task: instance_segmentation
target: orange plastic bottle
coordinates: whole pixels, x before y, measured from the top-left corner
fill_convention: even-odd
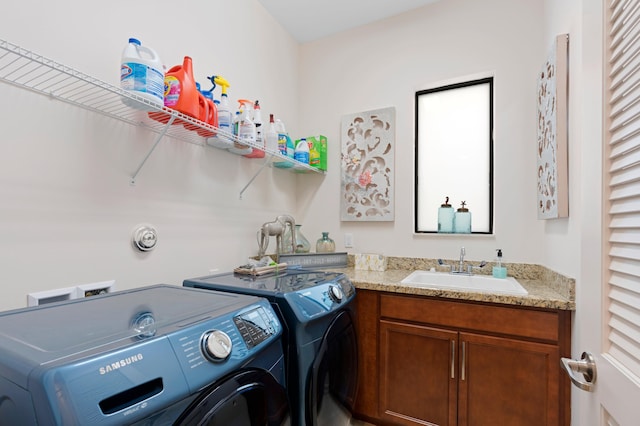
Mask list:
[[[205,102],[204,107],[204,111],[201,107],[201,115],[200,120],[212,126],[217,127],[218,125],[218,117],[217,108],[212,98],[207,96],[207,92],[202,92]],[[200,136],[207,137],[213,137],[216,133],[212,131],[200,128],[198,128],[197,132]],[[209,94],[212,92],[208,92]]]
[[[164,106],[178,111],[199,120],[201,107],[200,94],[196,87],[196,83],[193,74],[193,67],[191,57],[185,56],[182,65],[176,65],[167,71],[164,78]],[[166,114],[158,113],[149,113],[150,117],[162,122],[167,122],[168,118]],[[183,124],[182,120],[174,120],[173,124]]]

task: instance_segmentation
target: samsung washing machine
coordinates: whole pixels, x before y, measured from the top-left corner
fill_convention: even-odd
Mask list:
[[[287,371],[287,388],[292,414],[292,425],[335,425],[330,419],[337,410],[345,410],[347,415],[352,410],[357,388],[357,346],[354,322],[354,299],[356,295],[355,287],[345,275],[333,272],[289,269],[269,276],[256,277],[231,273],[208,276],[184,280],[184,286],[264,297],[271,302],[286,330],[284,335]]]
[[[284,355],[281,342],[282,326],[269,302],[262,298],[162,285],[0,313],[0,425],[36,425],[177,425],[256,426],[288,424],[290,420],[284,377]]]

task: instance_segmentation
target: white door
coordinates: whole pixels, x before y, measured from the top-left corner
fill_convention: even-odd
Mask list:
[[[580,138],[570,139],[577,143],[583,143],[579,161],[583,175],[581,194],[581,264],[576,311],[573,357],[579,360],[583,351],[593,353],[596,366],[596,375],[591,392],[572,387],[573,424],[577,426],[598,425],[640,426],[640,0],[582,0],[582,39],[577,41],[582,81],[572,87],[582,89],[579,93],[582,125]],[[574,372],[576,380],[586,380],[582,374]],[[602,204],[598,199],[600,194],[604,194]]]

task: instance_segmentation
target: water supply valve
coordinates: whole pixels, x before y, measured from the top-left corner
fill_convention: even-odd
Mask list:
[[[154,249],[158,241],[157,232],[155,228],[149,225],[139,225],[134,231],[132,241],[134,246],[141,251],[150,251]]]

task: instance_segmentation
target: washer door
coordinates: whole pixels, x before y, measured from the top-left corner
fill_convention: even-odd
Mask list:
[[[289,417],[289,409],[285,390],[268,371],[255,369],[242,371],[206,388],[202,393],[182,414],[173,425],[188,426],[196,425],[209,426],[281,426]]]
[[[310,372],[311,378],[307,392],[306,425],[324,424],[334,424],[336,409],[342,409],[351,412],[354,404],[357,389],[358,365],[356,333],[350,312],[345,310],[339,313],[334,319],[325,333]]]

